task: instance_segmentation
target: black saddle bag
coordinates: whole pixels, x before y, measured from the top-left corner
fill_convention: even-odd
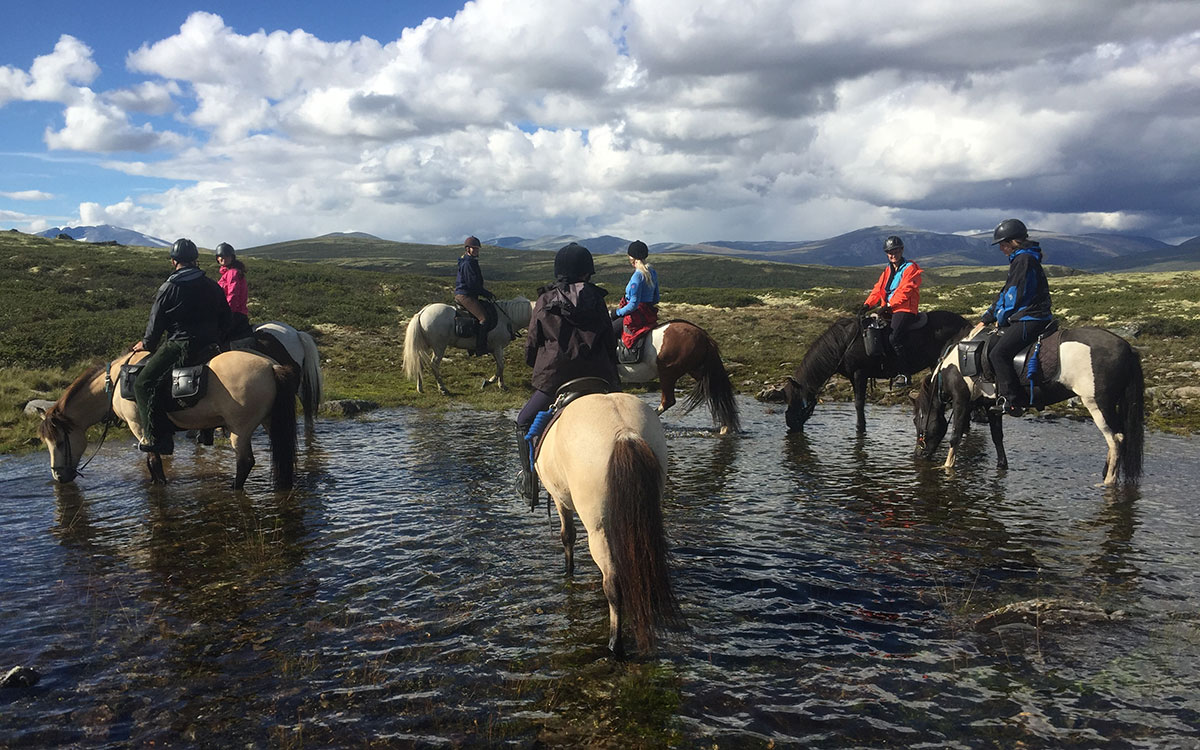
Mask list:
[[[986,358],[986,338],[959,342],[958,347],[959,371],[965,377],[979,377],[984,374]]]
[[[122,399],[129,400],[135,400],[134,386],[134,382],[137,376],[145,366],[143,362],[132,364],[125,364],[120,367],[119,380],[120,395]]]
[[[875,318],[869,323],[865,325],[863,330],[864,348],[867,355],[871,357],[883,356],[886,352],[889,329],[887,322],[879,318]]]
[[[479,323],[477,319],[469,313],[465,315],[456,315],[454,322],[454,333],[456,337],[463,338],[474,338],[478,335]]]
[[[206,394],[207,379],[206,375],[207,365],[196,365],[195,366],[174,368],[172,372],[172,378],[171,397],[179,409],[189,408],[196,405]]]

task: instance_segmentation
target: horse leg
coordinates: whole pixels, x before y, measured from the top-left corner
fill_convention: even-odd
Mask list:
[[[857,417],[857,421],[856,428],[859,433],[864,433],[866,429],[865,410],[867,382],[868,378],[865,370],[855,370],[851,378],[854,390],[854,399]]]
[[[160,454],[156,453],[148,453],[146,457],[146,464],[153,484],[166,484],[167,482],[164,471]]]
[[[676,403],[675,388],[679,375],[672,370],[668,369],[659,369],[660,389],[660,404],[656,411],[659,416]]]
[[[1005,449],[1003,443],[1003,415],[992,411],[988,409],[988,421],[992,439],[997,455],[997,469],[1008,469],[1008,464]]]
[[[1103,410],[1095,397],[1086,397],[1080,396],[1080,400],[1088,411],[1097,427],[1105,439],[1108,449],[1104,469],[1104,486],[1112,486],[1117,482],[1119,465],[1120,445],[1123,435],[1114,432]]]
[[[557,510],[560,517],[560,537],[564,550],[566,570],[566,575],[572,578],[574,570],[574,561],[573,548],[576,536],[573,517],[569,511],[556,501]]]
[[[956,398],[953,403],[952,410],[951,432],[949,442],[949,446],[946,461],[942,468],[953,469],[956,459],[957,449],[964,435],[969,428],[970,420],[970,405],[969,401]]]
[[[236,459],[236,465],[233,489],[238,490],[243,489],[246,480],[255,463],[251,445],[251,436],[231,431],[230,438],[231,444],[235,451]]]
[[[606,534],[603,529],[588,529],[589,549],[594,560],[602,573],[602,587],[609,605],[610,635],[608,646],[610,651],[616,658],[624,657],[624,645],[621,630],[621,593]]]
[[[444,355],[444,350],[434,352],[430,360],[430,368],[433,373],[440,392],[444,395],[449,396],[450,394],[442,379],[440,371],[440,365]]]

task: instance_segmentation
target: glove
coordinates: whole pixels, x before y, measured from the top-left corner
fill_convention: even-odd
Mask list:
[[[890,307],[885,305],[880,309],[880,313],[885,314],[891,314],[892,312],[891,308]]]
[[[865,303],[855,308],[854,312],[859,315],[864,315],[867,311],[871,309],[871,306]]]
[[[624,316],[619,315],[616,310],[613,310],[610,314],[610,316],[612,320],[616,320]]]

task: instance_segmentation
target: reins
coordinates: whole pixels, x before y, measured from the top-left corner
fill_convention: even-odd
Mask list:
[[[114,360],[109,362],[105,370],[105,390],[109,398],[108,408],[102,420],[104,427],[100,440],[91,456],[81,465],[76,469],[76,473],[82,477],[83,471],[98,454],[104,443],[109,429],[118,422],[113,406],[116,388],[112,380],[111,373]],[[70,437],[66,441],[66,452],[68,464],[71,458]],[[127,365],[133,355],[132,351],[121,366]]]

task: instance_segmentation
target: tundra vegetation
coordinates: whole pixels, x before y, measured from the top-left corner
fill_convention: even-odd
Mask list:
[[[459,247],[367,242],[339,238],[283,252],[273,245],[267,258],[246,250],[252,322],[282,321],[313,334],[322,353],[327,399],[364,399],[386,406],[445,408],[455,404],[496,411],[519,408],[529,393],[529,370],[524,363],[521,340],[505,349],[511,389],[480,391],[479,382],[494,371],[490,360],[452,350],[442,369],[454,397],[449,399],[430,389],[420,395],[401,373],[402,343],[406,321],[426,303],[450,302]],[[30,399],[54,399],[88,365],[118,357],[142,335],[154,292],[170,271],[165,249],[103,246],[41,238],[13,231],[0,233],[0,429],[0,453],[36,448],[37,417],[22,412]],[[664,286],[660,319],[685,318],[706,329],[717,340],[737,391],[755,397],[790,375],[811,343],[834,319],[861,303],[880,268],[836,268],[769,263],[708,256],[665,254],[652,257]],[[1093,325],[1109,328],[1130,340],[1141,354],[1146,375],[1148,426],[1187,435],[1200,431],[1200,271],[1092,274],[1050,266],[1055,312],[1066,326]],[[992,301],[1004,276],[1003,267],[926,268],[922,307],[951,309],[973,319]],[[490,289],[503,299],[522,295],[532,299],[552,275],[552,254],[487,247],[480,258]],[[630,271],[623,254],[597,256],[597,280],[615,305]],[[879,383],[871,395],[875,403],[899,403],[908,395]],[[849,383],[837,377],[826,386],[824,399],[850,399]],[[215,257],[205,251],[200,266],[216,276]],[[1067,404],[1055,412],[1083,416],[1082,410]]]

